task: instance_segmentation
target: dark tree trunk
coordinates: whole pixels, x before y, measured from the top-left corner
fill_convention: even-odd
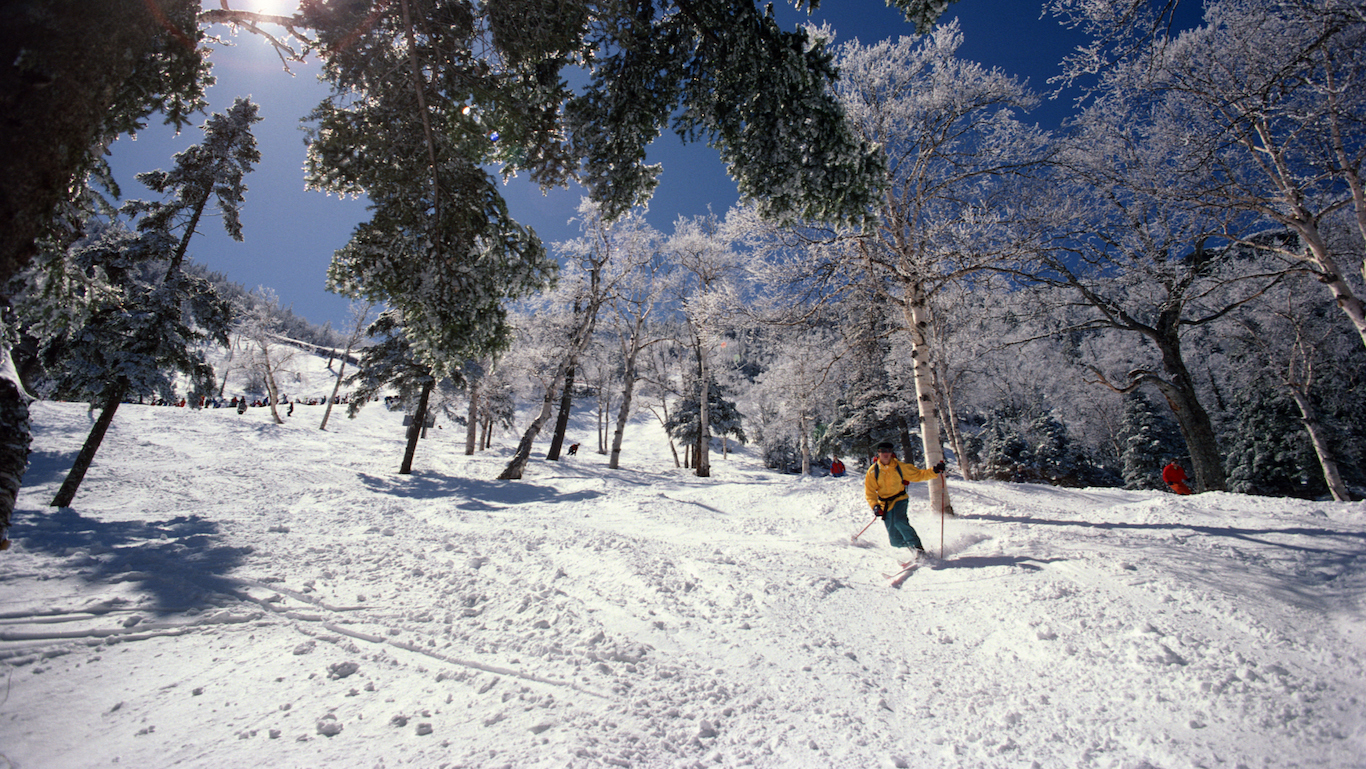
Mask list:
[[[1192,466],[1196,492],[1204,491],[1225,490],[1227,484],[1223,461],[1211,419],[1198,399],[1193,379],[1186,366],[1180,350],[1179,340],[1173,332],[1155,339],[1161,352],[1166,379],[1157,379],[1156,384],[1172,410],[1187,446]]]
[[[72,467],[62,485],[52,501],[50,506],[69,507],[81,484],[104,438],[117,410],[127,391],[127,382],[119,382],[107,396],[100,414],[75,460]]]
[[[917,453],[912,440],[912,434],[909,428],[909,424],[903,412],[898,411],[896,417],[899,438],[901,445],[901,459],[907,462],[915,462]]]
[[[469,404],[467,418],[465,455],[470,456],[475,454],[479,429],[479,415],[480,379],[471,379],[468,386]]]
[[[405,452],[399,474],[411,474],[413,461],[418,441],[425,423],[430,394],[435,384],[435,379],[433,378],[423,385],[418,404],[408,432]]]
[[[568,421],[572,407],[572,391],[574,382],[576,366],[571,365],[566,374],[565,382],[560,401],[556,424],[546,459],[552,461],[558,461],[561,449],[564,442]]]
[[[0,440],[0,544],[6,540],[5,533],[11,524],[12,514],[25,470],[30,449],[31,437],[27,399],[22,392],[17,380],[0,379],[0,435],[9,436]],[[7,351],[0,350],[0,354],[8,355]]]

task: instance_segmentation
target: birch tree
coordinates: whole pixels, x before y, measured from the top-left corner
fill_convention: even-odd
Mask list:
[[[1204,25],[1169,39],[1157,39],[1151,67],[1118,66],[1106,79],[1107,98],[1131,100],[1137,109],[1153,115],[1154,133],[1177,148],[1182,177],[1176,185],[1152,192],[1171,196],[1181,204],[1210,210],[1233,222],[1236,214],[1256,217],[1297,233],[1298,241],[1279,246],[1277,251],[1310,265],[1366,345],[1366,305],[1361,297],[1362,283],[1354,281],[1324,233],[1323,220],[1337,210],[1355,208],[1359,236],[1366,240],[1366,192],[1362,180],[1362,164],[1366,157],[1366,26],[1359,7],[1330,0],[1286,4],[1269,0],[1220,0],[1207,4]],[[1365,260],[1358,271],[1366,281]]]
[[[942,413],[934,387],[930,342],[931,298],[949,280],[1015,256],[1014,243],[993,236],[1015,208],[1000,180],[1040,162],[1046,151],[1045,135],[1018,122],[1014,113],[1032,107],[1036,97],[1013,77],[956,57],[963,38],[954,21],[921,38],[905,38],[864,47],[856,41],[842,47],[839,60],[843,75],[836,89],[859,135],[881,146],[889,169],[889,186],[877,210],[878,222],[872,234],[860,240],[858,257],[887,301],[899,308],[911,339],[916,399],[926,465],[933,465],[944,458],[941,434]],[[931,507],[951,513],[944,484],[930,484]]]
[[[728,247],[728,238],[714,215],[690,218],[679,217],[673,232],[667,239],[663,249],[682,271],[678,297],[688,338],[688,347],[695,366],[695,397],[700,411],[694,458],[697,477],[710,477],[710,444],[709,407],[711,400],[709,388],[714,376],[711,370],[713,354],[722,342],[726,319],[737,304],[734,282],[738,277],[737,260]]]
[[[267,390],[266,399],[273,421],[277,424],[284,424],[284,419],[280,415],[278,407],[282,394],[279,383],[299,350],[284,341],[279,333],[280,327],[279,315],[280,309],[278,296],[271,288],[259,287],[252,295],[252,301],[239,308],[235,335],[244,342],[242,346],[248,356],[249,366],[259,375]]]
[[[1327,489],[1336,501],[1351,501],[1351,496],[1344,481],[1332,438],[1335,431],[1321,413],[1319,393],[1323,371],[1362,357],[1334,349],[1341,336],[1340,324],[1326,321],[1322,302],[1310,301],[1301,285],[1291,284],[1254,308],[1250,306],[1235,319],[1239,332],[1234,338],[1241,351],[1239,361],[1263,373],[1292,399],[1299,412],[1300,422],[1313,448]]]
[[[350,329],[346,336],[345,349],[341,356],[334,386],[331,396],[328,400],[319,429],[325,430],[334,404],[338,401],[338,396],[344,377],[345,370],[354,349],[364,338],[365,330],[369,325],[373,304],[364,302],[352,302],[348,311],[348,319],[350,323]]]

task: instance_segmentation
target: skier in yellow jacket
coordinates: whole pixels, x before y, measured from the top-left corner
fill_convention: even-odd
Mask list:
[[[877,460],[870,468],[865,478],[865,496],[876,517],[883,518],[888,534],[890,544],[894,547],[909,547],[918,554],[925,551],[916,532],[909,522],[907,513],[908,501],[906,486],[913,482],[929,481],[943,473],[946,465],[941,461],[931,469],[921,469],[909,463],[903,463],[896,458],[893,445],[888,441],[877,445]]]

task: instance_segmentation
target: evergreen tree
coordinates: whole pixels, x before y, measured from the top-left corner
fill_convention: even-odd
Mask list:
[[[1130,489],[1164,489],[1165,485],[1161,478],[1162,469],[1169,460],[1182,456],[1184,452],[1184,444],[1175,426],[1158,411],[1144,395],[1138,392],[1131,392],[1124,397],[1124,408],[1119,438],[1123,447],[1121,460],[1124,487]]]
[[[355,373],[346,381],[354,386],[347,414],[353,419],[364,406],[386,389],[396,389],[399,404],[411,413],[406,436],[405,453],[399,470],[400,474],[410,474],[417,444],[429,414],[432,394],[438,383],[450,389],[463,382],[462,373],[456,372],[457,381],[438,376],[431,364],[418,355],[407,335],[402,313],[396,310],[388,310],[380,315],[367,330],[366,335],[377,338],[376,343],[366,348]]]
[[[1031,466],[1034,472],[1052,485],[1079,486],[1085,469],[1085,461],[1073,444],[1067,428],[1052,412],[1037,414],[1029,425],[1028,432],[1032,438]]]
[[[708,439],[719,436],[732,436],[742,443],[747,440],[743,427],[743,417],[734,401],[727,399],[720,384],[713,378],[708,389],[709,402]],[[701,410],[698,398],[693,394],[682,398],[676,403],[664,425],[670,436],[687,446],[697,446],[700,442]]]
[[[980,431],[968,442],[981,478],[1019,482],[1029,480],[1026,470],[1033,464],[1033,455],[1029,444],[1024,437],[1018,421],[1008,409],[997,407],[989,412]]]
[[[1270,383],[1263,382],[1254,384],[1236,393],[1232,410],[1235,415],[1228,440],[1227,464],[1231,491],[1267,496],[1313,498],[1325,493],[1327,489],[1310,441],[1304,430],[1295,404]]]
[[[155,202],[131,201],[122,208],[125,215],[138,218],[136,236],[115,226],[69,255],[72,274],[84,275],[88,281],[77,286],[95,288],[80,305],[85,311],[66,317],[51,313],[52,305],[35,301],[34,311],[47,335],[49,370],[60,371],[58,387],[99,400],[102,412],[52,504],[65,507],[71,503],[120,403],[130,394],[158,393],[171,398],[170,371],[190,376],[196,393],[212,394],[213,369],[205,362],[199,343],[209,338],[225,345],[230,312],[205,279],[189,275],[181,268],[201,217],[215,199],[226,230],[233,239],[243,239],[238,212],[245,193],[244,177],[260,158],[250,126],[259,120],[254,103],[239,98],[226,114],[213,114],[204,125],[205,141],[176,155],[173,170],[139,174],[139,180],[166,198]],[[65,269],[59,256],[48,267],[58,273]]]

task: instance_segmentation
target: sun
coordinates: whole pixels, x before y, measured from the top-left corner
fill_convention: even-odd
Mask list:
[[[265,15],[280,16],[292,16],[297,13],[300,4],[299,0],[230,0],[230,5],[243,10],[257,12]]]

